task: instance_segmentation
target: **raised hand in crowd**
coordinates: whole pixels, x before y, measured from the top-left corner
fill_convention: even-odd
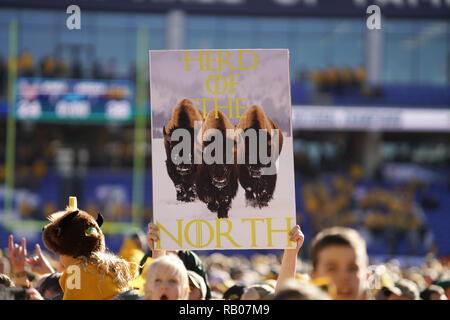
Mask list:
[[[36,255],[30,258],[26,258],[26,262],[30,267],[32,271],[39,274],[54,273],[55,271],[50,264],[43,254],[39,245],[40,244],[36,244]]]
[[[296,243],[295,247],[291,249],[285,249],[283,255],[282,262],[275,290],[275,293],[277,293],[286,281],[290,279],[295,277],[296,267],[297,261],[297,257],[299,250],[303,244],[304,240],[304,236],[301,230],[299,225],[295,225],[291,230],[289,234],[290,240],[291,241]]]
[[[30,288],[26,290],[26,294],[27,294],[29,300],[45,300],[39,292],[39,291],[34,288]]]
[[[10,235],[8,245],[11,264],[13,271],[16,286],[29,286],[29,282],[27,278],[27,274],[25,270],[26,257],[27,253],[26,246],[26,239],[22,238],[21,244],[15,244],[14,241],[13,235]]]
[[[165,250],[157,249],[155,248],[156,242],[160,240],[159,235],[159,230],[158,226],[152,223],[149,223],[148,225],[147,242],[149,247],[152,251],[152,258],[156,259],[157,258],[161,256],[166,255],[166,251]]]

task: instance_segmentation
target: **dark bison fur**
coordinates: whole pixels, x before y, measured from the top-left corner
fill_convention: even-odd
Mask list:
[[[164,143],[166,154],[166,166],[167,172],[176,189],[176,196],[178,201],[191,202],[196,199],[196,192],[195,179],[197,166],[194,163],[194,127],[195,121],[202,121],[202,117],[200,112],[189,99],[183,99],[176,106],[168,123],[163,129],[164,139]],[[171,138],[173,131],[180,128],[188,130],[191,136],[191,152],[190,156],[191,160],[189,164],[182,163],[178,165],[176,165],[172,162],[171,153],[174,146],[180,142],[178,141],[172,141]]]
[[[260,208],[267,207],[272,199],[275,190],[277,178],[277,174],[269,175],[262,175],[261,171],[263,167],[268,167],[269,165],[260,164],[259,157],[256,164],[249,164],[249,143],[246,138],[245,145],[245,164],[239,164],[239,182],[245,191],[245,195],[247,204],[253,207]],[[283,136],[277,124],[268,117],[265,114],[261,107],[255,105],[248,109],[235,128],[245,131],[251,128],[257,130],[258,144],[257,150],[259,155],[259,130],[265,130],[267,136],[267,155],[271,154],[273,144],[278,142],[278,151],[281,152],[283,141]],[[271,129],[279,129],[279,137],[278,141],[272,141],[271,136]]]
[[[226,151],[223,152],[224,156],[222,164],[213,163],[208,165],[204,160],[197,166],[196,187],[198,198],[202,201],[207,204],[208,209],[213,212],[217,212],[219,218],[228,218],[228,211],[230,210],[232,201],[236,195],[239,187],[238,180],[238,170],[235,159],[236,147],[236,142],[234,140],[233,157],[233,163],[229,164],[226,163]],[[223,139],[223,150],[225,150],[226,140],[230,138],[226,134],[226,130],[230,128],[234,132],[234,128],[223,112],[218,111],[218,118],[215,118],[215,112],[211,111],[205,120],[202,127],[202,137],[204,132],[209,129],[217,129],[221,131]],[[202,138],[202,151],[206,148]]]

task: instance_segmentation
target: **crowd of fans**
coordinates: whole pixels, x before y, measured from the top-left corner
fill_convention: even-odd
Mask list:
[[[360,66],[353,68],[346,66],[339,67],[329,66],[322,69],[317,69],[310,71],[303,69],[298,72],[297,79],[300,83],[309,84],[312,86],[317,93],[321,93],[337,95],[361,95],[367,97],[371,97],[379,95],[380,93],[379,89],[368,85],[367,72],[364,66]]]
[[[64,78],[81,79],[85,78],[94,79],[127,79],[135,82],[136,75],[135,64],[130,62],[127,74],[119,74],[116,58],[109,58],[103,63],[97,59],[92,59],[91,65],[84,65],[76,55],[69,63],[68,59],[54,55],[49,55],[37,61],[31,51],[25,50],[18,56],[18,76],[23,77]],[[343,94],[347,93],[369,95],[372,93],[370,88],[367,84],[367,73],[364,66],[360,66],[353,68],[346,66],[340,67],[330,66],[323,69],[317,69],[310,71],[303,69],[298,71],[296,80],[301,83],[307,83],[312,84],[316,91],[323,93]],[[0,55],[0,97],[5,96],[8,70],[8,60]]]
[[[395,255],[400,244],[405,238],[409,239],[408,255],[418,255],[427,235],[426,218],[420,202],[416,202],[416,196],[427,186],[414,180],[405,185],[400,185],[388,187],[380,185],[364,186],[362,171],[360,165],[353,165],[348,175],[332,175],[331,181],[327,183],[325,178],[320,177],[303,184],[301,193],[305,211],[310,216],[314,234],[325,228],[332,226],[338,226],[349,227],[368,231],[372,237],[382,237],[387,245],[388,255]]]
[[[56,55],[48,55],[37,61],[32,52],[28,50],[24,50],[17,58],[17,76],[22,77],[60,78],[79,79],[101,79],[105,80],[112,79],[126,79],[134,81],[136,76],[134,63],[130,64],[127,74],[120,74],[118,70],[117,61],[115,58],[110,58],[103,62],[93,58],[91,65],[83,64],[80,58],[76,56],[70,60]],[[0,55],[0,97],[6,98],[7,77],[9,68],[8,59]]]
[[[372,264],[368,257],[364,240],[356,230],[343,227],[326,228],[316,235],[308,247],[302,246],[304,238],[299,226],[293,227],[289,238],[298,244],[296,249],[286,249],[282,256],[274,254],[258,254],[248,257],[237,254],[229,256],[218,253],[199,255],[192,251],[178,251],[150,250],[159,239],[157,225],[149,224],[146,242],[145,235],[137,233],[126,238],[114,261],[136,265],[133,278],[126,287],[119,289],[109,282],[108,288],[120,293],[107,297],[95,293],[95,286],[101,287],[102,283],[82,283],[81,288],[74,289],[65,282],[71,273],[68,269],[71,265],[82,265],[80,261],[94,261],[87,257],[70,258],[68,264],[66,256],[44,251],[37,244],[33,253],[28,255],[25,239],[19,244],[10,236],[8,249],[3,250],[0,260],[0,292],[2,299],[132,299],[207,300],[211,299],[226,300],[335,300],[447,300],[450,295],[450,263],[430,256],[421,266],[401,266],[396,259],[380,264]],[[298,250],[311,250],[311,260],[300,260]],[[94,268],[87,262],[91,274],[101,273],[102,267]],[[89,286],[89,293],[82,287]]]
[[[447,299],[450,295],[450,263],[430,257],[422,266],[401,267],[395,259],[382,264],[372,264],[368,258],[365,241],[356,230],[363,227],[375,235],[382,234],[389,244],[389,253],[394,253],[399,242],[408,234],[414,239],[410,254],[416,252],[425,231],[420,209],[413,200],[419,188],[414,184],[402,189],[362,188],[358,185],[361,172],[355,168],[349,178],[335,176],[330,185],[319,179],[302,185],[302,198],[306,212],[311,217],[314,239],[307,239],[310,246],[284,252],[282,257],[272,254],[260,254],[249,257],[238,255],[227,256],[220,253],[200,256],[191,251],[168,252],[148,249],[157,239],[155,228],[149,226],[148,243],[138,235],[126,239],[117,255],[128,262],[140,265],[133,281],[121,293],[107,299],[158,299],[162,297],[169,299],[320,299],[401,299],[418,300]],[[9,248],[0,252],[0,298],[5,299],[70,299],[71,295],[63,280],[67,278],[67,267],[56,253],[44,251],[37,245],[32,255],[27,253],[25,239],[17,245],[11,236]],[[16,144],[16,187],[33,190],[51,169],[58,167],[57,152],[63,148],[63,136],[67,134],[55,126],[50,131],[18,129],[19,141],[29,141],[26,145]],[[120,132],[92,127],[81,130],[75,128],[77,139],[90,145],[77,145],[78,150],[86,150],[88,156],[85,165],[91,168],[131,168],[133,161],[133,128],[121,128]],[[95,60],[88,75],[78,59],[70,65],[62,59],[47,56],[39,64],[35,63],[32,53],[25,50],[18,59],[18,75],[26,77],[49,77],[111,79],[117,77],[116,62],[111,58],[104,67]],[[299,80],[311,80],[320,92],[342,93],[348,90],[364,90],[367,78],[364,68],[331,68],[315,71],[310,74],[302,73]],[[5,94],[8,62],[0,56],[0,96]],[[175,283],[173,290],[157,296],[157,280]],[[310,250],[311,260],[300,260],[297,250]],[[46,216],[55,211],[56,204],[45,204],[42,209]],[[21,207],[22,217],[27,218],[33,215],[28,207]],[[0,164],[0,184],[5,180],[5,167]],[[4,159],[5,150],[0,145],[0,156]],[[88,211],[97,212],[96,208],[88,204]],[[78,299],[87,299],[92,296],[78,295]],[[96,152],[99,145],[104,146],[101,152]]]
[[[25,77],[63,78],[68,78],[79,79],[83,78],[104,79],[116,79],[119,75],[117,69],[117,62],[114,58],[110,58],[103,64],[96,59],[93,59],[92,65],[83,65],[80,58],[75,56],[70,63],[64,58],[51,55],[44,57],[37,64],[32,52],[26,50],[18,56],[18,75]]]
[[[16,191],[26,191],[30,194],[43,195],[42,183],[51,176],[56,176],[63,186],[68,185],[72,187],[81,186],[88,170],[106,170],[113,172],[132,171],[134,154],[134,134],[132,126],[109,127],[92,125],[88,126],[72,126],[28,123],[17,123],[16,134],[17,141],[27,141],[27,143],[15,143],[15,179],[14,183]],[[55,210],[58,205],[56,201],[46,201],[42,203],[29,196],[17,198],[17,214],[22,219],[35,219],[42,220]],[[110,221],[131,220],[131,204],[117,204],[105,208],[98,202],[87,202],[87,206],[103,211],[111,212]],[[0,185],[4,184],[6,176],[6,163],[0,160]],[[151,169],[151,145],[147,144],[146,167]],[[0,145],[0,159],[6,159],[6,145]],[[5,132],[0,132],[0,139],[6,140]],[[84,190],[73,190],[72,193],[82,194]],[[146,140],[150,142],[150,130]],[[145,215],[149,216],[149,212],[147,207]],[[98,146],[103,146],[100,153]]]

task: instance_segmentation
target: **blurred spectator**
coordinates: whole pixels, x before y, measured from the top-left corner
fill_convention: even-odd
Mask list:
[[[422,291],[420,295],[421,299],[426,300],[448,300],[445,294],[445,292],[443,288],[439,286],[433,285],[430,286],[423,291]]]
[[[130,236],[124,237],[123,242],[118,254],[121,257],[130,262],[134,262],[138,264],[140,263],[145,254],[146,242],[145,235],[139,233],[135,233]]]
[[[129,65],[128,74],[128,79],[131,81],[135,82],[136,80],[136,62],[134,61]]]
[[[304,83],[308,81],[309,79],[309,74],[307,70],[303,68],[299,70],[297,74],[297,78],[296,80],[302,83]]]
[[[402,293],[400,289],[395,286],[383,286],[377,293],[375,299],[376,300],[394,300],[400,297],[401,297]]]
[[[324,90],[326,82],[325,73],[318,69],[316,70],[314,70],[311,75],[311,78],[315,86],[316,90],[320,92],[320,91]]]
[[[395,285],[396,288],[400,289],[401,293],[401,295],[400,296],[396,295],[391,296],[388,300],[420,300],[420,296],[418,288],[416,284],[412,281],[405,279],[400,279]]]
[[[41,73],[42,77],[47,78],[51,78],[55,77],[56,73],[56,60],[52,57],[44,57],[41,63]]]
[[[359,87],[364,86],[362,85],[366,84],[367,78],[367,74],[365,69],[366,68],[360,65],[354,71],[354,77],[355,81],[358,86]]]
[[[117,75],[117,62],[115,58],[109,58],[105,70],[105,78],[108,79],[116,79]]]
[[[207,292],[207,288],[204,280],[200,275],[195,272],[191,270],[188,270],[189,286],[190,290],[189,291],[189,300],[205,300]]]
[[[26,77],[32,77],[33,75],[34,61],[33,56],[31,52],[27,50],[22,53],[19,58],[18,63],[18,72],[19,76]]]
[[[36,287],[43,298],[49,300],[63,294],[62,288],[61,287],[59,281],[62,275],[62,273],[53,273],[45,275],[37,282],[37,283]]]
[[[92,75],[93,79],[103,79],[104,77],[102,67],[100,63],[97,59],[95,59],[92,66]]]
[[[443,279],[436,281],[434,284],[441,287],[445,290],[445,293],[448,299],[450,300],[450,279]],[[447,275],[450,276],[450,274]]]
[[[361,236],[356,230],[348,228],[336,227],[325,229],[315,236],[311,245],[311,255],[312,265],[311,278],[315,281],[322,281],[322,279],[329,279],[335,289],[329,291],[331,296],[335,299],[340,300],[354,300],[363,299],[367,286],[368,258],[365,240]]]
[[[241,297],[241,300],[269,300],[273,299],[274,295],[274,288],[273,288],[267,284],[255,284],[257,285],[248,286],[250,287],[246,288]]]
[[[347,66],[345,66],[338,71],[339,75],[339,92],[341,93],[353,87],[355,83],[355,78],[354,80],[352,69]]]
[[[64,59],[59,59],[57,60],[56,61],[55,76],[59,78],[67,78],[69,75],[68,64],[66,60]]]
[[[334,93],[338,90],[337,89],[339,82],[339,74],[337,69],[333,66],[329,66],[325,71],[325,91]]]
[[[79,58],[75,58],[73,62],[72,61],[71,77],[75,79],[79,79],[83,78],[83,73],[81,61],[80,62]]]
[[[9,287],[13,287],[13,283],[12,281],[6,274],[0,273],[0,288],[4,287],[9,288]]]
[[[331,297],[321,289],[311,283],[303,281],[291,280],[286,282],[280,291],[274,296],[273,300],[331,300]]]
[[[241,298],[245,290],[245,286],[241,285],[233,285],[233,286],[227,289],[223,294],[223,299],[226,300],[241,300]]]

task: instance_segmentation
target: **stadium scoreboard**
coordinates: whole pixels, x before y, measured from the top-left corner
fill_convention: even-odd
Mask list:
[[[17,79],[15,106],[15,119],[20,120],[51,122],[129,122],[134,119],[134,86],[130,81],[122,80],[91,80],[59,79],[25,78]]]

